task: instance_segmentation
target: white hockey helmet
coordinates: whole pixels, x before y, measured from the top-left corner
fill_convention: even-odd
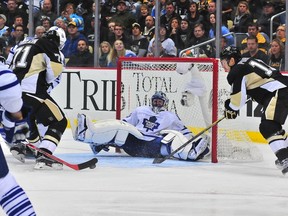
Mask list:
[[[156,91],[152,97],[151,99],[151,103],[152,109],[155,113],[159,113],[159,112],[167,110],[168,106],[169,100],[164,92],[160,91]],[[159,99],[163,101],[163,105],[162,106],[158,106],[160,105],[152,102],[156,99]]]
[[[47,34],[50,31],[56,31],[58,35],[59,39],[59,46],[58,46],[61,51],[64,46],[66,41],[66,35],[65,31],[61,28],[56,26],[52,26],[48,31]]]

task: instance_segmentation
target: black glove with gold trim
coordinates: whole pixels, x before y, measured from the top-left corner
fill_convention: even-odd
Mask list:
[[[239,113],[239,111],[236,111],[231,108],[230,109],[229,103],[230,105],[230,99],[227,99],[225,102],[225,106],[224,115],[226,119],[235,119]]]

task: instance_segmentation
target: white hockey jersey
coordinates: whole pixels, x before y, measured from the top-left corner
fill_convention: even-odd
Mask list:
[[[153,140],[158,137],[162,137],[162,136],[159,131],[166,130],[175,130],[180,132],[184,135],[188,137],[190,137],[192,133],[186,127],[175,113],[168,111],[162,111],[156,114],[156,113],[152,111],[151,107],[147,106],[142,106],[137,108],[130,114],[130,115],[123,119],[123,121],[125,121],[135,126],[144,136],[144,140],[149,141]]]
[[[23,104],[22,97],[22,92],[21,87],[17,78],[15,74],[5,65],[1,63],[0,64],[0,103],[3,108],[7,111],[13,113],[13,112],[17,112],[21,110]]]

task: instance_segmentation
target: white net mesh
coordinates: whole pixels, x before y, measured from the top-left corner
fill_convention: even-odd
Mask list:
[[[184,59],[173,58],[168,60],[162,59],[155,59],[147,61],[146,59],[130,59],[126,61],[121,61],[121,77],[121,112],[121,117],[125,117],[138,106],[146,105],[150,105],[150,97],[157,91],[162,91],[166,93],[169,99],[168,110],[176,113],[185,124],[196,134],[208,126],[212,123],[212,112],[217,113],[216,119],[223,117],[223,109],[225,100],[229,97],[229,86],[226,80],[226,73],[221,68],[215,69],[214,64],[211,60],[190,58]],[[218,139],[211,145],[217,145],[217,157],[219,161],[230,160],[248,160],[255,161],[262,160],[262,156],[259,152],[256,145],[252,143],[249,137],[245,131],[241,131],[237,120],[224,120],[219,123],[217,133]],[[214,95],[217,95],[217,107],[212,101]],[[218,78],[218,82],[213,82],[213,73]]]

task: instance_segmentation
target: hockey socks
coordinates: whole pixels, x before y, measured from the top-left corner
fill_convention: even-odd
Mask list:
[[[24,216],[35,216],[36,214],[32,205],[24,190],[20,187],[14,178],[9,172],[5,177],[0,179],[0,204],[2,207],[5,213],[9,216],[19,215]]]

